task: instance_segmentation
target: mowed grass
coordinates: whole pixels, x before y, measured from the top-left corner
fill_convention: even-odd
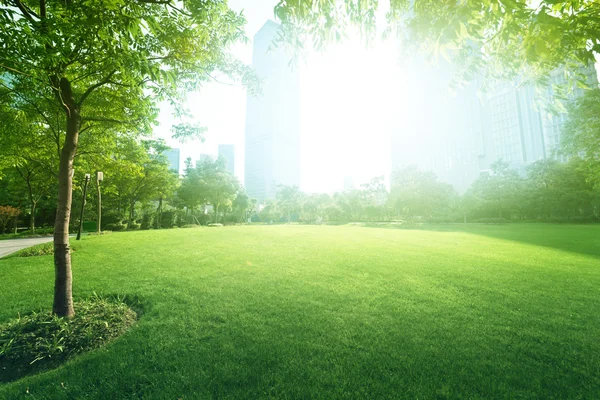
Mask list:
[[[75,358],[57,369],[0,386],[0,398],[64,399],[81,398],[113,399],[122,398],[174,399],[215,398],[324,398],[420,398],[558,398],[600,399],[600,226],[533,225],[451,226],[428,231],[326,226],[251,226],[134,232],[84,238],[73,256],[75,297],[126,295],[143,305],[144,312],[132,330],[106,347]],[[0,322],[6,322],[24,311],[51,308],[53,279],[52,256],[0,259]]]

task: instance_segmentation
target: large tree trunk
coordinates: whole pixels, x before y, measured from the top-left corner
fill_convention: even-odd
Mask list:
[[[69,241],[69,226],[72,200],[73,162],[76,152],[81,121],[79,106],[75,102],[72,94],[70,82],[63,77],[60,81],[60,94],[64,102],[67,119],[67,125],[65,141],[60,156],[58,201],[54,232],[54,250],[55,280],[53,313],[61,317],[72,317],[74,314],[72,294],[72,280],[71,259]]]

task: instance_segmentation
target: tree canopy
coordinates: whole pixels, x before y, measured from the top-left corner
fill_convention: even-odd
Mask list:
[[[80,134],[103,135],[109,123],[112,130],[127,134],[149,132],[157,116],[157,101],[167,100],[177,107],[187,91],[198,88],[205,81],[214,79],[213,73],[219,71],[242,81],[249,81],[253,76],[245,66],[231,57],[228,51],[230,45],[245,38],[243,16],[229,9],[225,0],[180,2],[156,0],[65,1],[61,2],[18,0],[1,0],[0,5],[0,68],[3,72],[0,82],[0,98],[8,110],[23,112],[32,107],[37,111],[39,122],[50,127],[55,114],[64,127],[56,132],[59,157],[57,210],[54,233],[55,291],[53,310],[59,316],[73,316],[71,262],[68,236],[72,198],[74,160],[77,154]],[[200,130],[184,123],[175,129],[175,134],[201,134]]]
[[[466,78],[484,75],[503,78],[511,77],[518,73],[524,73],[533,78],[547,80],[554,69],[567,65],[565,72],[575,78],[577,73],[575,66],[595,62],[595,54],[600,48],[600,4],[593,0],[542,0],[538,1],[518,0],[452,1],[426,0],[390,0],[386,2],[375,0],[352,0],[316,2],[309,0],[281,0],[275,8],[275,15],[281,19],[288,41],[299,47],[308,42],[320,49],[329,42],[342,40],[348,27],[355,26],[366,40],[372,40],[378,34],[377,25],[386,26],[384,33],[389,34],[395,32],[405,45],[424,47],[435,56],[451,53],[456,62],[462,67],[461,75]],[[382,9],[387,10],[384,22],[381,13]],[[307,42],[307,37],[314,39]]]

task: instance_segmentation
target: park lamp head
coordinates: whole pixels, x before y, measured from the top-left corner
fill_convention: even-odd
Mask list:
[[[99,171],[98,170],[96,174],[97,176],[97,182],[102,182],[103,180],[103,172]]]
[[[86,173],[85,176],[85,180],[88,181],[90,180],[91,175],[88,173]]]

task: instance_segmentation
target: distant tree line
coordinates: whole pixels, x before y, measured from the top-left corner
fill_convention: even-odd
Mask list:
[[[451,222],[490,222],[530,220],[560,222],[600,222],[600,192],[594,183],[595,169],[582,157],[571,157],[567,163],[548,158],[528,165],[525,174],[520,174],[502,161],[495,162],[489,171],[482,173],[464,194],[458,194],[451,185],[438,181],[435,174],[410,166],[394,171],[388,190],[382,177],[377,177],[358,188],[332,194],[318,193],[306,194],[296,186],[279,185],[275,198],[261,203],[249,197],[236,177],[226,171],[223,159],[203,161],[194,166],[188,158],[182,178],[170,170],[168,162],[162,154],[166,148],[161,140],[122,140],[115,144],[110,155],[91,154],[78,160],[78,171],[90,171],[92,175],[91,187],[96,188],[93,171],[102,170],[106,177],[101,184],[103,207],[102,229],[115,231],[180,227],[213,223],[233,224],[251,221],[257,223],[339,223],[396,221]],[[15,225],[27,226],[33,233],[35,228],[51,228],[55,216],[56,190],[49,176],[51,172],[38,163],[28,162],[10,167],[0,185],[0,230],[10,232]],[[83,173],[74,177],[75,187],[72,230],[76,229],[82,197]],[[95,190],[88,190],[85,221],[96,221],[97,196]]]
[[[408,166],[393,172],[388,190],[381,176],[357,188],[333,194],[307,194],[292,186],[279,186],[275,198],[261,203],[249,197],[240,182],[225,170],[224,160],[207,160],[194,166],[188,158],[182,177],[170,170],[168,160],[162,155],[168,148],[163,141],[146,139],[138,134],[122,134],[117,130],[102,137],[89,136],[82,140],[74,165],[75,170],[71,230],[78,226],[84,174],[92,174],[84,221],[97,220],[96,170],[104,172],[105,180],[101,183],[103,216],[102,230],[126,230],[180,227],[193,224],[254,222],[273,223],[288,222],[329,223],[395,221],[497,221],[520,220],[561,221],[598,221],[600,213],[600,131],[596,117],[600,101],[600,89],[593,89],[573,104],[563,131],[562,162],[550,158],[531,163],[521,174],[502,161],[495,162],[487,172],[482,173],[465,193],[459,195],[451,185],[438,181],[433,173]],[[26,228],[31,233],[44,229],[52,232],[56,214],[59,157],[53,127],[32,123],[25,112],[18,115],[1,128],[29,132],[25,135],[0,135],[0,152],[4,175],[0,182],[0,233],[14,232],[17,227]]]
[[[371,222],[394,221],[455,222],[494,222],[514,220],[522,220],[587,222],[600,221],[600,193],[589,180],[585,172],[586,163],[579,158],[573,158],[569,162],[561,163],[553,159],[542,160],[530,165],[525,176],[521,176],[516,170],[510,169],[506,163],[499,161],[493,164],[491,171],[483,173],[464,194],[460,195],[448,184],[438,181],[433,172],[425,172],[410,166],[397,170],[392,174],[389,192],[384,184],[383,177],[375,178],[359,188],[333,194],[305,194],[296,187],[280,186],[275,199],[266,202],[254,216],[255,221],[272,222]]]

